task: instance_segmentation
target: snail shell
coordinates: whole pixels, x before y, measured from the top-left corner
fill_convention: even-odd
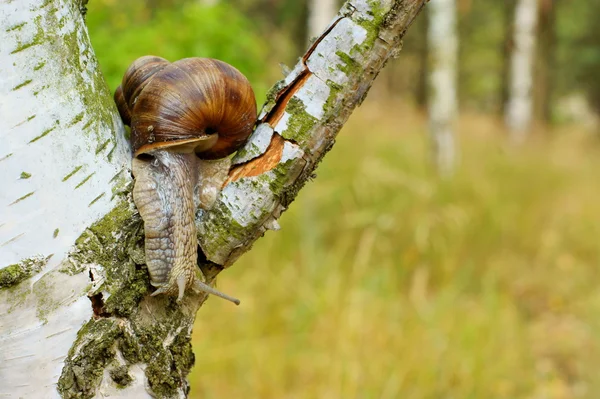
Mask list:
[[[150,152],[155,149],[173,146],[192,149],[203,159],[215,159],[222,158],[236,151],[244,144],[252,129],[256,120],[256,105],[254,93],[248,80],[235,68],[219,60],[204,58],[188,58],[171,63],[159,57],[147,56],[137,60],[129,67],[117,92],[115,97],[122,119],[133,128],[131,138],[134,156]]]
[[[126,72],[121,85],[115,93],[115,100],[123,122],[131,126],[131,143],[134,157],[132,168],[135,179],[133,198],[145,225],[145,253],[152,284],[158,288],[154,293],[178,294],[178,299],[182,299],[185,289],[191,286],[220,296],[203,283],[203,276],[198,277],[197,256],[197,238],[195,230],[194,215],[199,202],[194,194],[203,180],[199,173],[199,159],[218,159],[230,155],[243,145],[252,131],[256,118],[256,104],[254,94],[249,82],[237,69],[221,61],[204,58],[189,58],[170,63],[161,57],[145,56],[134,61]]]

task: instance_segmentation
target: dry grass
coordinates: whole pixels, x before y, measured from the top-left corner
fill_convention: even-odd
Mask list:
[[[597,176],[600,166],[600,143],[583,131],[566,128],[538,135],[521,149],[505,147],[501,128],[488,118],[466,117],[461,121],[462,166],[453,180],[441,183],[430,170],[425,125],[414,113],[365,105],[352,118],[319,169],[317,179],[306,187],[281,220],[282,231],[268,233],[233,267],[221,275],[219,288],[243,299],[240,308],[213,298],[203,308],[193,336],[197,364],[191,375],[191,398],[550,398],[600,398],[600,350],[600,297],[598,269],[600,262],[600,187]]]

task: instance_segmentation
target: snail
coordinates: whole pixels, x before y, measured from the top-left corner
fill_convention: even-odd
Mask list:
[[[198,206],[206,207],[200,200],[204,177],[200,173],[202,160],[215,160],[229,156],[243,145],[252,131],[257,117],[255,97],[249,82],[237,69],[219,60],[204,58],[187,58],[172,63],[157,56],[144,56],[134,61],[128,68],[114,96],[122,121],[131,127],[131,144],[133,153],[132,170],[134,177],[133,200],[144,222],[145,234],[145,255],[152,285],[158,288],[151,294],[176,295],[179,302],[188,288],[209,293],[239,304],[238,300],[222,293],[205,283],[205,278],[197,264],[197,251],[198,245],[194,218]]]

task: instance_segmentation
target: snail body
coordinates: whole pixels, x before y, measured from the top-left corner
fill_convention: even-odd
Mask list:
[[[200,170],[201,160],[213,160],[227,157],[242,146],[252,131],[256,118],[256,105],[253,91],[247,79],[233,67],[221,61],[203,58],[188,58],[171,63],[159,57],[145,56],[134,61],[125,73],[122,83],[115,93],[115,100],[123,122],[131,127],[131,142],[133,154],[132,169],[135,178],[133,198],[143,220],[145,229],[145,254],[152,285],[158,288],[152,295],[164,294],[176,295],[180,301],[189,287],[240,302],[215,290],[206,284],[197,263],[197,251],[198,245],[194,218],[197,207],[202,206],[198,193],[203,182]]]

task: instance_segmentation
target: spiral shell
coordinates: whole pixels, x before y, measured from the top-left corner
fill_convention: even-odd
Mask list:
[[[196,152],[202,159],[215,159],[222,158],[238,150],[244,143],[251,132],[256,119],[256,104],[254,94],[249,82],[237,69],[221,61],[207,58],[188,58],[171,63],[159,57],[145,56],[134,61],[125,74],[122,82],[115,94],[115,100],[124,123],[129,124],[132,130],[131,139],[132,148],[135,156],[170,147],[179,152]]]

